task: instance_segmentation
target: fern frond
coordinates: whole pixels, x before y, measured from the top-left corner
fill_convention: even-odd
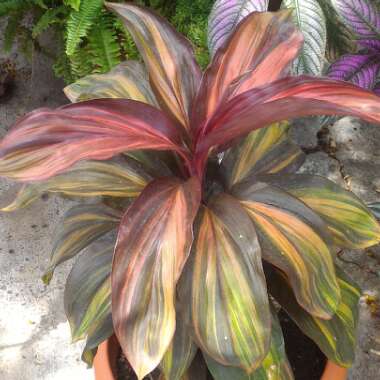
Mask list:
[[[121,56],[124,58],[121,60],[128,60],[132,59],[134,60],[138,60],[140,56],[138,50],[130,33],[125,27],[123,23],[119,18],[115,18],[113,22],[113,27],[116,31],[118,36],[118,40],[121,48]]]
[[[70,60],[64,52],[61,52],[52,67],[54,72],[55,76],[63,79],[66,84],[70,84],[74,82],[75,80],[71,72]]]
[[[24,15],[24,11],[20,9],[20,11],[13,12],[8,16],[7,23],[4,33],[3,40],[3,48],[4,52],[9,53],[12,47],[17,35],[19,26],[22,20]]]
[[[48,6],[46,5],[44,0],[32,0],[32,3],[43,9],[48,9]]]
[[[45,12],[42,15],[38,20],[34,26],[32,30],[32,37],[35,38],[38,36],[48,28],[52,25],[61,22],[61,18],[57,16],[64,14],[65,14],[66,10],[66,7],[62,6],[60,6],[56,8],[50,8]]]
[[[69,58],[70,62],[71,74],[74,80],[74,81],[92,73],[94,68],[91,55],[90,55],[87,46],[76,50]]]
[[[72,10],[67,23],[67,31],[66,52],[69,56],[73,55],[82,39],[87,36],[88,31],[90,30],[94,23],[94,21],[100,14],[103,4],[103,0],[82,0],[80,6],[79,11]]]
[[[72,8],[77,11],[79,11],[81,2],[81,0],[64,0],[64,4],[71,7]]]
[[[105,14],[100,18],[91,31],[88,37],[89,42],[88,47],[89,52],[92,57],[92,61],[94,65],[94,72],[102,73],[110,71],[115,66],[121,62],[121,48],[118,42],[116,32],[113,26],[113,20]]]

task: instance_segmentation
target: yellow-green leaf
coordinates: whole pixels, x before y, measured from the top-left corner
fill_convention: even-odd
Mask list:
[[[323,318],[330,318],[335,312],[340,301],[340,292],[336,277],[332,254],[330,250],[331,240],[326,226],[321,218],[303,203],[280,189],[261,182],[247,182],[236,186],[232,192],[241,202],[256,226],[262,250],[263,258],[279,268],[288,275],[296,295],[297,301],[307,310],[314,315]]]
[[[190,335],[190,331],[181,312],[176,306],[176,330],[173,339],[160,364],[160,368],[162,373],[162,380],[182,380],[186,379],[185,375],[190,366],[197,351],[197,348]]]
[[[319,176],[315,176],[303,174],[283,175],[276,175],[266,176],[263,180],[280,187],[299,199],[305,203],[322,217],[334,239],[335,244],[339,246],[355,249],[362,249],[376,244],[380,242],[380,226],[371,212],[363,202],[352,193],[342,188],[329,180]]]
[[[111,314],[111,283],[110,276],[114,245],[109,244],[95,244],[83,255],[81,255],[74,265],[67,279],[64,296],[64,302],[65,312],[70,325],[73,341],[85,338],[89,334],[91,340],[100,338],[99,332],[105,331],[105,326],[109,326],[106,322]],[[97,338],[93,333],[97,331]]]
[[[103,74],[92,74],[80,79],[74,83],[65,87],[64,92],[71,102],[75,102],[100,98],[120,98],[136,100],[156,106],[158,105],[149,83],[149,79],[145,69],[142,64],[136,61],[128,61],[120,64],[107,73]]]
[[[116,227],[120,222],[121,214],[117,211],[103,205],[78,205],[69,210],[64,217],[63,223],[55,239],[49,265],[43,277],[44,283],[49,283],[57,265],[73,257],[90,244]]]
[[[214,380],[294,380],[294,378],[291,367],[288,361],[285,350],[285,345],[281,328],[276,312],[272,306],[272,319],[271,342],[270,349],[261,366],[251,374],[248,374],[240,368],[223,366],[205,354],[205,358],[208,367],[213,376]]]
[[[297,304],[293,293],[288,283],[288,279],[276,270],[272,270],[268,276],[268,286],[271,293],[305,334],[313,340],[330,360],[343,367],[349,367],[353,363],[356,345],[356,332],[358,321],[358,303],[361,292],[358,286],[341,270],[337,266],[337,272],[338,282],[342,296],[335,315],[329,320],[325,320],[312,316]]]
[[[0,210],[3,211],[13,211],[27,206],[41,196],[41,194],[48,192],[53,193],[60,193],[72,196],[87,197],[101,196],[124,197],[136,197],[146,185],[151,177],[147,174],[136,163],[136,165],[130,160],[119,164],[112,162],[84,161],[79,163],[64,173],[51,178],[45,181],[27,184],[23,186],[12,203]]]
[[[204,207],[197,223],[197,233],[191,257],[192,262],[186,275],[191,283],[191,309],[194,337],[198,346],[215,360],[225,365],[239,366],[247,372],[251,372],[260,366],[269,349],[270,339],[270,313],[266,285],[262,265],[260,248],[253,224],[246,213],[237,200],[226,194],[222,194],[214,198],[208,206]]]
[[[304,154],[298,146],[290,140],[288,134],[289,124],[286,122],[281,122],[250,133],[242,142],[228,151],[223,158],[222,164],[228,186],[231,187],[235,184],[249,178],[265,173],[280,173],[296,171],[304,161]]]
[[[192,242],[192,226],[200,201],[200,183],[194,178],[184,182],[173,177],[152,181],[128,209],[121,221],[112,269],[112,312],[115,331],[123,351],[135,372],[139,380],[156,368],[160,363],[171,343],[175,330],[176,319],[175,306],[176,285],[188,256]]]

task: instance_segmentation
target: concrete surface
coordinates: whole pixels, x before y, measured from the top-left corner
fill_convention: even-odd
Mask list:
[[[51,247],[51,238],[60,222],[61,216],[72,202],[53,197],[38,201],[28,208],[11,214],[0,213],[0,229],[2,238],[0,242],[0,299],[1,303],[0,322],[0,380],[19,380],[23,379],[34,380],[93,380],[93,371],[88,369],[80,360],[82,344],[71,344],[70,332],[63,310],[63,292],[65,281],[70,265],[66,265],[58,270],[49,287],[44,286],[40,277],[47,265]],[[31,65],[14,51],[10,57],[15,66],[16,74],[11,94],[5,98],[0,98],[0,135],[3,135],[16,118],[37,107],[54,107],[67,102],[62,93],[63,83],[55,79],[51,71],[51,62],[45,57],[35,52]],[[15,192],[16,186],[0,180],[0,205],[4,205]]]
[[[2,234],[0,245],[0,380],[35,380],[92,379],[93,375],[80,360],[82,344],[70,345],[70,333],[63,310],[63,288],[70,264],[65,265],[58,270],[50,286],[45,288],[39,278],[47,264],[53,236],[63,213],[73,202],[53,197],[36,202],[30,207],[12,214],[0,214],[0,230]],[[344,118],[321,135],[314,120],[305,119],[298,122],[298,126],[292,132],[295,139],[309,154],[302,170],[316,174],[321,174],[350,189],[367,201],[380,200],[379,193],[375,190],[380,188],[380,129],[351,118]],[[361,303],[359,336],[356,362],[350,373],[350,380],[375,380],[380,378],[380,307],[376,297],[380,297],[380,248],[376,247],[363,252],[343,252],[340,257],[341,264],[363,288],[365,294],[374,296],[374,300],[363,297]],[[67,102],[61,91],[63,84],[52,76],[49,60],[39,54],[35,54],[31,65],[14,52],[10,59],[15,63],[16,77],[12,95],[5,101],[0,100],[0,135],[4,134],[17,117],[37,107],[44,106],[53,107]],[[0,205],[5,204],[15,190],[15,186],[0,180]]]

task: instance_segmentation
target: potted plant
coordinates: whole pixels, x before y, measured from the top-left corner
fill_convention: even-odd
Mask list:
[[[107,3],[108,7],[119,15],[131,33],[145,63],[126,62],[104,75],[91,75],[65,89],[69,99],[80,102],[54,109],[39,109],[21,118],[0,143],[0,175],[25,183],[13,203],[2,210],[10,211],[28,204],[45,191],[92,198],[99,202],[75,207],[68,212],[54,244],[50,265],[43,278],[48,284],[57,265],[89,248],[76,262],[67,280],[64,303],[74,340],[87,338],[83,358],[91,364],[98,345],[115,333],[123,351],[139,380],[158,367],[164,379],[183,379],[197,351],[201,350],[214,379],[292,379],[293,375],[285,354],[283,339],[273,302],[277,301],[307,336],[312,338],[330,360],[342,367],[349,367],[353,361],[359,288],[335,263],[334,247],[364,248],[380,242],[380,228],[372,214],[357,197],[324,178],[296,173],[303,160],[303,153],[287,136],[288,125],[284,120],[298,116],[343,114],[358,116],[371,122],[380,123],[380,97],[351,84],[322,78],[285,76],[304,40],[290,20],[291,12],[252,13],[240,22],[233,33],[216,52],[210,65],[203,75],[194,58],[191,45],[163,19],[148,9],[131,4]],[[117,230],[116,242],[100,238],[113,230]]]

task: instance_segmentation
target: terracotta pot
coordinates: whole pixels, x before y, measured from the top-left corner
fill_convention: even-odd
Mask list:
[[[116,380],[116,368],[117,360],[121,350],[117,340],[115,336],[112,336],[111,338],[100,345],[97,353],[94,360],[95,380]],[[325,369],[321,378],[321,380],[347,380],[348,369],[340,367],[332,362],[328,361],[327,362]]]
[[[117,339],[114,335],[106,341],[99,345],[98,350],[93,363],[95,375],[95,380],[115,380],[117,377],[117,361],[120,354],[121,349]]]

